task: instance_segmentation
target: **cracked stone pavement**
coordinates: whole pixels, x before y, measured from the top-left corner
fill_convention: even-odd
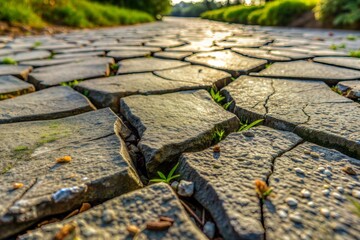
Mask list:
[[[133,235],[127,229],[131,224],[142,230],[136,237],[146,239],[356,239],[360,237],[360,60],[348,56],[347,52],[360,47],[360,32],[350,32],[358,37],[355,41],[346,40],[349,32],[279,28],[237,25],[196,19],[167,18],[161,22],[131,26],[92,30],[81,30],[49,36],[0,37],[0,61],[8,56],[17,61],[17,65],[0,65],[0,239],[62,239],[73,236],[82,239],[133,239]],[[162,183],[147,186],[158,170],[167,173],[177,162],[180,179],[194,182],[194,193],[192,197],[180,197],[169,185]],[[175,220],[171,227],[160,231],[148,230],[146,224],[165,216]],[[273,190],[266,199],[258,199],[254,183],[257,179],[263,181]],[[263,118],[262,126],[239,132],[240,126]],[[211,87],[225,98],[220,104],[216,103],[209,92]],[[60,233],[69,226],[73,228],[69,236],[58,238]],[[332,44],[344,44],[346,49],[334,51],[329,48]],[[223,131],[224,136],[218,144],[214,140],[214,133]],[[209,225],[204,222],[213,222],[216,226],[209,232]]]

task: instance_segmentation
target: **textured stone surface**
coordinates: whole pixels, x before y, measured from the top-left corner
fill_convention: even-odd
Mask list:
[[[302,137],[322,144],[328,146],[334,147],[356,155],[360,157],[360,131],[358,123],[358,117],[360,113],[359,105],[351,100],[339,95],[334,92],[323,82],[279,79],[259,78],[244,76],[233,82],[222,90],[228,101],[234,101],[236,115],[253,119],[265,118],[265,123],[270,126],[283,130],[294,131]]]
[[[292,133],[279,131],[264,127],[257,127],[245,133],[232,133],[223,141],[219,143],[220,149],[220,153],[213,153],[213,147],[200,152],[183,154],[180,158],[179,172],[182,178],[190,181],[194,181],[195,185],[195,190],[194,197],[210,212],[218,226],[221,233],[224,239],[263,239],[264,231],[261,221],[261,210],[260,203],[254,188],[254,180],[261,180],[266,181],[271,172],[273,159],[274,159],[293,147],[301,141],[299,137]]]
[[[34,86],[19,79],[15,77],[11,76],[0,76],[0,100],[1,100],[9,98],[36,91],[35,90]]]
[[[188,81],[178,81],[168,80],[157,76],[151,73],[140,73],[138,74],[130,74],[91,80],[82,82],[76,86],[76,90],[87,93],[88,98],[99,108],[107,107],[111,107],[115,112],[119,112],[120,99],[127,96],[140,94],[142,95],[161,94],[185,90],[190,90],[194,89],[207,88],[211,87],[211,83],[203,81],[194,82]]]
[[[277,62],[290,61],[291,59],[287,57],[272,55],[270,51],[260,49],[248,48],[232,48],[232,52],[233,51],[242,55],[244,55],[250,57],[257,58],[267,60],[271,62]]]
[[[314,59],[315,62],[323,63],[336,66],[348,68],[358,70],[360,70],[360,58],[344,57],[319,57]]]
[[[7,75],[12,75],[19,78],[26,80],[28,77],[28,75],[32,69],[32,67],[30,66],[24,66],[6,65],[0,65],[0,76]]]
[[[0,177],[0,227],[1,237],[5,237],[20,231],[27,225],[30,225],[46,216],[67,212],[77,207],[83,202],[100,202],[138,188],[142,186],[131,164],[125,145],[118,135],[120,124],[120,120],[109,109],[105,109],[76,116],[50,121],[39,121],[24,123],[7,124],[5,128],[0,128],[0,133],[3,140],[0,144],[1,167],[2,171]],[[56,157],[71,156],[71,162],[62,164],[56,163]],[[14,182],[24,183],[24,187],[13,191]]]
[[[154,172],[161,163],[170,161],[184,151],[194,151],[208,146],[212,140],[212,135],[215,129],[224,129],[227,133],[235,130],[240,126],[237,117],[231,113],[227,112],[220,106],[213,102],[209,94],[204,90],[192,92],[182,92],[162,95],[150,96],[132,96],[121,99],[120,110],[123,115],[138,132],[141,139],[138,146],[145,158],[147,168],[149,172]]]
[[[4,58],[10,58],[18,62],[37,59],[42,59],[47,58],[51,56],[51,53],[47,51],[39,50],[34,50],[36,51],[23,52],[17,53],[13,55],[3,56],[0,57],[0,62],[2,62]]]
[[[88,60],[85,58],[65,58],[63,59],[49,59],[37,60],[23,61],[22,64],[31,66],[35,68],[40,67],[44,67],[57,65],[80,62]]]
[[[139,58],[137,59],[132,59],[124,60],[119,62],[120,68],[119,66],[118,74],[138,73],[149,72],[159,70],[169,69],[189,65],[189,63],[179,61],[175,60],[166,60],[154,58]]]
[[[25,95],[10,99],[5,100],[0,102],[0,123],[41,120],[48,119],[53,119],[78,114],[95,109],[94,108],[91,103],[82,95],[69,87],[63,87],[59,86]]]
[[[360,81],[344,81],[337,84],[338,89],[344,93],[346,97],[353,99],[358,100],[360,99]]]
[[[169,59],[182,60],[187,57],[193,54],[191,53],[193,52],[158,52],[154,54],[155,57],[160,58]]]
[[[57,54],[53,56],[54,59],[58,59],[73,58],[85,58],[89,57],[104,56],[105,54],[105,52],[103,51],[94,51],[92,52],[87,52],[77,53],[61,54]]]
[[[168,229],[163,231],[158,231],[144,230],[138,235],[139,239],[161,239],[165,240],[172,239],[205,240],[207,239],[193,223],[186,214],[174,192],[166,184],[156,184],[143,189],[126,194],[98,206],[86,212],[64,222],[47,226],[42,230],[34,231],[20,237],[21,240],[32,239],[53,239],[55,234],[67,223],[73,222],[77,224],[79,232],[78,237],[86,239],[133,239],[133,237],[127,230],[128,225],[134,225],[140,228],[145,227],[147,222],[158,220],[160,216],[166,216],[175,220],[174,224]],[[108,217],[110,214],[113,218]]]
[[[94,58],[96,59],[91,59],[77,63],[63,64],[64,65],[46,67],[37,69],[32,72],[29,77],[29,82],[33,83],[37,88],[41,89],[54,86],[60,85],[62,83],[69,82],[75,80],[83,80],[93,78],[108,76],[110,73],[109,64],[114,63],[113,59],[105,58]]]
[[[246,74],[252,71],[260,70],[264,67],[267,62],[266,60],[262,60],[251,58],[245,57],[231,51],[226,50],[224,51],[220,51],[208,53],[199,53],[186,58],[185,60],[194,64],[204,65],[213,68],[229,72],[232,76],[236,77],[242,74]]]
[[[125,59],[135,58],[146,57],[151,55],[151,52],[149,51],[110,51],[107,55],[108,57],[112,57],[113,58],[117,61]]]
[[[270,178],[269,183],[273,188],[274,195],[265,202],[264,211],[264,217],[266,229],[266,239],[279,239],[279,235],[287,239],[357,239],[360,232],[360,218],[355,212],[355,206],[349,201],[349,197],[355,189],[360,190],[360,182],[357,176],[352,176],[345,173],[342,169],[347,166],[353,168],[356,172],[360,173],[360,161],[349,157],[334,150],[327,149],[310,143],[304,143],[275,160],[274,171]],[[290,197],[298,203],[294,206],[289,206],[285,200]],[[310,191],[310,197],[304,197],[304,190]]]
[[[275,63],[268,68],[258,73],[251,73],[251,75],[256,76],[268,77],[281,78],[306,79],[311,80],[320,80],[330,84],[335,84],[340,81],[345,80],[349,80],[360,79],[360,71],[351,70],[317,63],[302,61],[294,61],[296,62],[282,63]]]
[[[179,68],[160,71],[155,71],[154,74],[163,78],[175,81],[186,82],[192,84],[198,84],[204,86],[210,87],[215,84],[219,89],[231,82],[231,74],[221,71],[201,66],[195,65],[191,65],[189,66]]]

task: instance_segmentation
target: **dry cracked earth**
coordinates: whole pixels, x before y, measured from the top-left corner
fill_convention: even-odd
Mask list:
[[[127,27],[80,31],[50,36],[31,36],[12,39],[5,36],[0,37],[0,61],[15,60],[17,65],[0,64],[0,239],[267,239],[359,239],[360,233],[360,104],[360,59],[348,57],[347,51],[360,48],[360,40],[347,40],[347,32],[277,28],[235,25],[195,19],[168,19],[162,22]],[[166,173],[178,162],[176,173],[181,175],[179,179],[194,183],[194,191],[191,197],[178,196],[170,186],[164,183],[148,184],[159,170]],[[259,199],[254,183],[258,179],[272,188],[272,193],[265,199]],[[161,216],[173,219],[172,225],[161,230],[149,227],[149,221],[157,221]],[[241,125],[263,118],[263,124],[246,131],[238,131]],[[219,104],[215,102],[209,92],[212,87],[223,99]],[[346,43],[346,49],[330,50],[329,45]],[[213,141],[217,131],[227,136],[218,143]]]

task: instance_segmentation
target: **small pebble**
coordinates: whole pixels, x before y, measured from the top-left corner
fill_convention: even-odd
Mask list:
[[[326,217],[329,217],[330,213],[330,211],[326,208],[321,208],[320,211],[321,214]]]
[[[308,206],[312,208],[315,207],[315,203],[312,201],[311,201],[307,203]]]
[[[177,191],[179,183],[178,181],[175,181],[171,183],[171,188],[175,191]]]
[[[324,174],[327,176],[331,176],[332,174],[332,172],[330,170],[326,169],[325,171],[324,169]]]
[[[306,154],[309,155],[310,153],[310,151],[309,150],[305,150],[303,151],[305,155]]]
[[[314,152],[310,152],[310,156],[312,156],[314,158],[319,158],[320,156],[318,153]]]
[[[127,225],[127,231],[133,235],[135,235],[139,233],[141,231],[137,226],[133,225],[129,225],[128,227]]]
[[[279,210],[278,213],[279,217],[284,219],[285,218],[288,216],[286,212],[283,210]]]
[[[305,189],[302,189],[301,191],[302,197],[307,198],[309,198],[311,194],[309,190]]]
[[[249,131],[244,131],[243,134],[244,136],[249,137],[254,137],[255,136],[253,132]]]
[[[324,187],[322,188],[329,189],[330,187],[330,186],[326,184],[322,186]]]
[[[215,153],[219,153],[220,151],[220,146],[219,145],[215,145],[213,148],[213,152]]]
[[[70,156],[66,156],[58,158],[56,160],[57,163],[69,163],[72,159],[72,157]]]
[[[335,212],[331,212],[330,215],[332,218],[336,219],[340,217],[340,214],[339,214]]]
[[[300,168],[295,168],[295,172],[299,174],[304,174],[304,171]]]
[[[191,197],[193,195],[194,191],[194,183],[189,181],[181,180],[179,184],[178,183],[178,188],[177,192],[180,196],[187,197]]]
[[[356,175],[356,173],[354,169],[349,166],[345,166],[342,170],[346,173],[350,175]]]
[[[344,193],[344,188],[342,187],[337,187],[337,191],[340,193]]]
[[[301,223],[302,221],[302,220],[301,216],[297,213],[293,214],[290,214],[289,217],[293,222],[297,223]]]
[[[319,167],[317,170],[322,173],[325,169],[324,167]]]
[[[360,199],[360,191],[358,190],[352,190],[352,196],[356,198]]]
[[[332,195],[335,199],[343,201],[341,200],[344,200],[343,196],[337,192],[333,192]]]
[[[289,197],[286,199],[286,203],[290,206],[294,207],[297,206],[298,202],[297,200],[291,197]]]
[[[109,209],[105,209],[107,210],[104,210],[102,217],[103,221],[107,223],[109,223],[113,221],[116,217],[116,215],[114,211]]]
[[[22,183],[14,183],[13,185],[13,189],[19,189],[23,187],[25,185]]]
[[[208,237],[208,238],[213,239],[215,235],[215,224],[213,222],[209,221],[207,221],[204,226],[203,229],[204,234]]]
[[[326,189],[322,191],[323,195],[325,195],[325,196],[329,195],[330,191],[327,189]]]

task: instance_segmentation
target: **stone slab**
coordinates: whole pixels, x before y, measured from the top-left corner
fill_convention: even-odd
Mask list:
[[[303,53],[296,52],[292,51],[282,50],[274,50],[270,51],[271,54],[277,56],[281,56],[291,58],[293,60],[305,60],[313,57],[312,55]]]
[[[133,239],[133,237],[127,230],[128,225],[135,225],[141,229],[145,227],[147,222],[158,220],[160,216],[166,216],[175,220],[172,226],[166,230],[160,231],[144,230],[138,235],[139,239],[161,239],[166,240],[170,239],[205,240],[207,239],[197,227],[193,223],[187,215],[181,205],[175,193],[167,185],[160,183],[121,196],[104,203],[84,213],[63,222],[49,225],[41,229],[30,232],[20,237],[21,240],[32,239],[45,239],[53,240],[55,235],[66,223],[75,223],[79,232],[78,237],[82,239]]]
[[[158,52],[153,55],[158,58],[169,59],[182,60],[187,57],[193,54],[191,53],[193,52],[171,52],[167,51],[169,52]]]
[[[209,52],[223,50],[223,48],[217,46],[213,46],[205,44],[187,44],[187,45],[176,47],[170,48],[166,48],[165,51],[169,51],[184,52]]]
[[[115,59],[115,61],[118,61],[126,59],[137,58],[146,57],[151,56],[151,52],[149,51],[127,51],[123,50],[125,51],[111,51],[108,53],[107,54],[108,57],[111,57]]]
[[[15,77],[11,76],[0,76],[0,100],[4,100],[5,99],[10,98],[24,94],[34,92],[35,90],[34,86]]]
[[[259,200],[255,190],[254,180],[259,180],[266,181],[271,172],[273,159],[279,156],[293,147],[301,141],[301,138],[292,133],[275,130],[265,127],[256,127],[245,133],[232,133],[224,140],[219,143],[220,149],[220,153],[214,153],[213,147],[200,152],[192,153],[184,153],[180,158],[179,172],[182,179],[195,182],[195,191],[194,196],[198,202],[210,212],[216,223],[223,238],[231,240],[242,239],[263,239],[264,231],[262,224],[261,208]]]
[[[0,76],[9,75],[11,75],[17,77],[21,79],[27,80],[28,76],[28,74],[32,71],[32,67],[30,66],[25,66],[7,65],[0,65]]]
[[[360,190],[360,182],[358,177],[346,174],[342,169],[346,167],[350,167],[359,174],[360,170],[360,161],[349,157],[334,150],[332,150],[310,143],[303,143],[275,160],[274,171],[269,180],[269,184],[273,189],[274,193],[272,197],[265,201],[264,210],[264,221],[266,229],[266,239],[279,239],[279,235],[286,239],[357,239],[360,233],[360,218],[355,212],[355,207],[350,201],[350,196],[354,196],[352,192]],[[354,200],[359,202],[359,199],[352,197]],[[292,205],[287,204],[289,203],[291,198]]]
[[[314,62],[317,62],[331,65],[348,68],[358,70],[360,70],[360,58],[344,57],[316,57],[318,58],[314,58]]]
[[[17,53],[13,55],[3,56],[0,57],[0,62],[2,62],[4,58],[10,58],[18,62],[31,60],[40,59],[50,58],[51,54],[49,51],[39,50],[35,50],[33,51],[23,52]]]
[[[94,51],[92,52],[85,52],[77,53],[61,54],[57,54],[52,57],[55,59],[74,58],[87,57],[104,56],[105,56],[105,52],[103,51]]]
[[[226,96],[227,101],[234,101],[233,105],[235,114],[240,117],[246,117],[251,120],[264,118],[266,125],[282,130],[293,131],[305,139],[326,146],[338,149],[356,156],[360,156],[360,131],[358,121],[358,117],[360,113],[360,109],[358,104],[334,92],[324,82],[279,79],[259,78],[244,76],[233,82],[222,90],[222,94]]]
[[[221,51],[207,53],[198,53],[186,58],[185,60],[194,64],[204,65],[205,66],[228,72],[234,77],[238,77],[239,75],[246,74],[250,72],[255,71],[262,69],[266,65],[267,61],[258,59],[245,57],[235,53],[229,50]]]
[[[166,60],[155,58],[139,58],[135,59],[130,59],[124,60],[119,62],[120,68],[119,66],[118,74],[139,73],[149,72],[153,71],[162,70],[180,67],[188,65],[191,65],[188,63],[175,60]]]
[[[145,43],[145,46],[154,47],[166,48],[177,47],[185,44],[184,42],[176,40],[170,39],[155,39],[150,41],[149,41]]]
[[[250,48],[232,48],[231,50],[242,55],[255,58],[267,60],[271,62],[279,62],[290,61],[291,59],[287,57],[285,57],[273,55],[268,51],[266,50]]]
[[[229,73],[222,71],[210,68],[197,65],[191,65],[189,66],[181,67],[179,68],[159,71],[155,71],[154,74],[160,77],[171,80],[175,81],[186,82],[196,84],[210,88],[214,85],[219,89],[227,85],[232,81],[231,76]]]
[[[88,60],[76,63],[72,63],[54,66],[39,68],[35,69],[29,76],[29,82],[33,83],[38,89],[43,89],[49,87],[60,85],[62,83],[68,82],[76,80],[84,80],[94,78],[109,76],[110,72],[109,64],[113,64],[114,60],[110,58],[92,58],[88,59]]]
[[[222,129],[227,133],[238,129],[239,125],[239,121],[236,116],[231,113],[226,111],[212,100],[209,94],[204,90],[193,91],[173,93],[161,95],[143,96],[138,95],[122,98],[120,104],[120,111],[122,114],[137,131],[141,139],[137,146],[145,157],[147,169],[150,173],[154,173],[160,164],[171,161],[185,151],[194,151],[202,149],[210,145],[212,141],[212,135],[215,129]]]
[[[71,63],[79,62],[87,60],[86,58],[66,58],[62,59],[50,59],[36,60],[24,61],[20,63],[23,65],[31,66],[35,68],[41,67],[45,67],[59,65]]]
[[[360,71],[351,70],[312,62],[302,61],[293,61],[295,62],[279,63],[275,63],[258,73],[251,73],[251,75],[256,76],[264,77],[281,78],[300,79],[311,80],[317,80],[324,81],[329,84],[335,85],[340,81],[347,80],[351,80],[360,79]]]
[[[0,102],[0,123],[6,123],[26,121],[42,120],[59,118],[82,113],[93,110],[94,108],[87,98],[69,87],[62,87],[60,86],[36,92],[10,99],[5,100]]]
[[[341,92],[342,91],[345,95],[347,97],[355,100],[359,100],[360,98],[360,81],[344,81],[339,83],[338,82],[337,86]]]
[[[130,191],[140,188],[142,185],[133,167],[124,143],[118,134],[121,123],[118,117],[108,109],[104,109],[75,116],[56,120],[8,124],[4,128],[0,128],[0,134],[5,141],[1,141],[0,145],[1,165],[2,172],[0,176],[0,230],[2,238],[12,235],[31,225],[45,217],[70,211],[78,207],[84,202],[101,202]],[[56,163],[56,159],[64,156],[71,156],[71,162],[62,164]],[[14,190],[12,185],[16,182],[25,184],[22,188]]]

